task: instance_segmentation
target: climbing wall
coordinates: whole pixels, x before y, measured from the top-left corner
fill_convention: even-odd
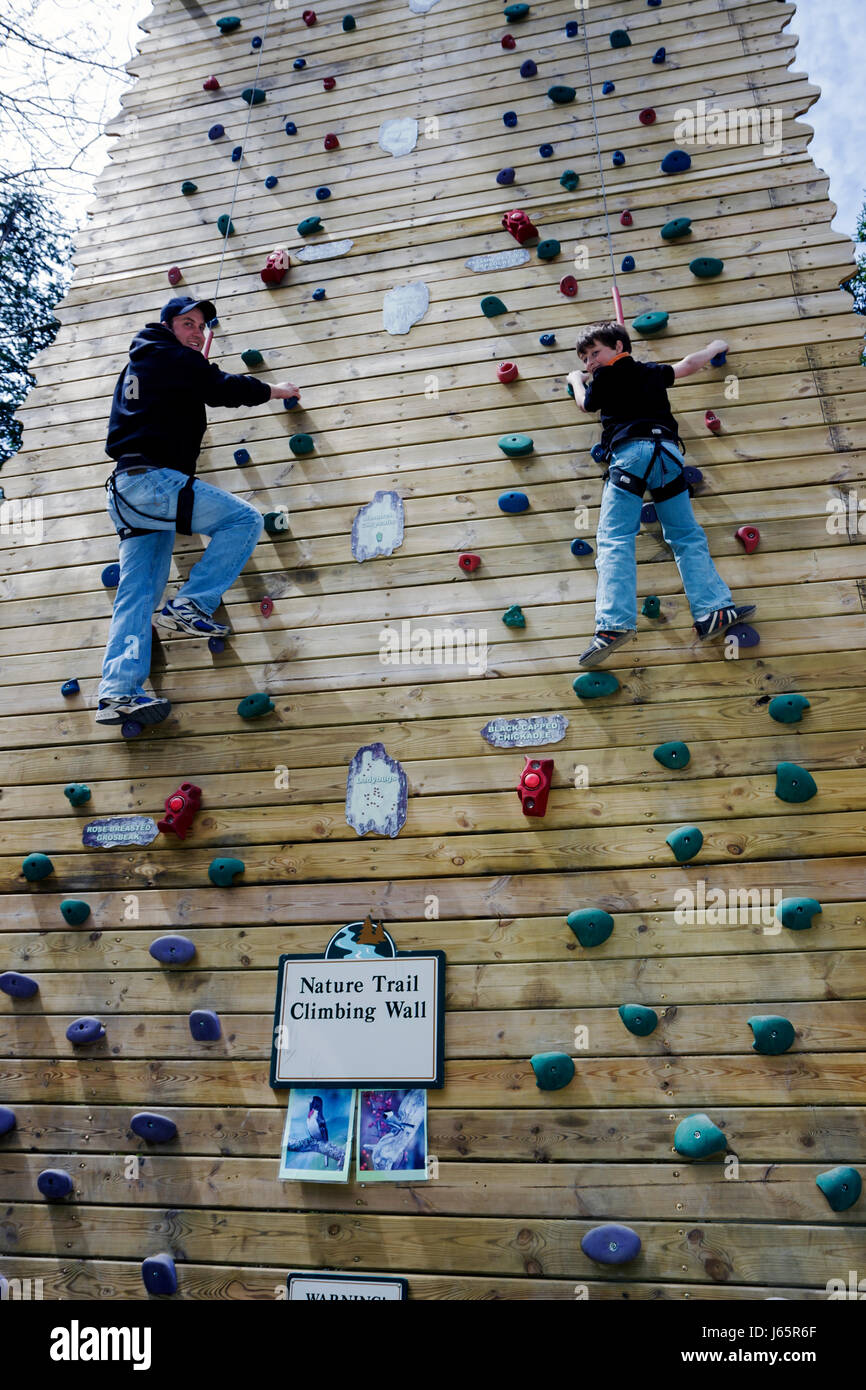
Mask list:
[[[241,27],[221,35],[218,9],[162,0],[146,23],[110,163],[100,180],[55,344],[38,358],[20,453],[5,464],[2,548],[2,967],[39,983],[29,1000],[0,993],[0,1102],[18,1122],[0,1139],[3,1275],[43,1280],[45,1297],[143,1299],[142,1259],[173,1253],[182,1298],[274,1299],[292,1268],[406,1274],[413,1299],[816,1299],[858,1264],[865,1205],[834,1212],[815,1177],[864,1160],[864,640],[861,531],[866,402],[858,360],[862,328],[839,284],[854,264],[799,117],[820,95],[793,63],[792,5],[772,0],[601,0],[582,10],[551,0],[509,24],[498,3],[388,0],[357,5],[353,31],[330,0],[307,28],[299,6],[234,5]],[[112,390],[132,337],[170,295],[169,267],[183,273],[177,292],[218,298],[212,359],[231,372],[256,348],[265,380],[298,383],[304,409],[211,410],[199,474],[270,512],[288,508],[289,531],[265,536],[224,605],[234,633],[222,654],[196,639],[165,641],[156,652],[152,683],[175,707],[164,726],[135,741],[92,721],[113,595],[100,581],[117,548],[104,508],[105,436]],[[268,1087],[277,957],[321,951],[332,933],[370,913],[407,949],[447,953],[446,1087],[429,1092],[432,1179],[415,1185],[279,1183],[276,1171],[287,1093]],[[676,385],[671,400],[698,481],[694,509],[737,600],[756,603],[760,645],[695,644],[676,569],[650,522],[638,537],[639,598],[660,597],[660,617],[640,617],[638,641],[608,662],[619,688],[590,700],[571,688],[593,624],[594,557],[571,553],[574,538],[594,545],[602,472],[589,453],[600,432],[565,393],[578,328],[611,313],[614,270],[627,325],[649,312],[669,315],[662,333],[634,342],[639,358],[671,362],[723,336],[728,362]],[[397,837],[359,836],[345,819],[346,771],[357,749],[378,742],[408,775],[408,818]],[[162,834],[148,847],[85,849],[81,830],[94,816],[155,815],[183,779],[200,785],[204,801],[186,841]],[[700,105],[780,115],[780,143],[689,143],[676,125]],[[388,489],[403,498],[406,535],[392,555],[356,561],[349,537],[357,510]],[[558,743],[498,748],[480,735],[488,722],[544,715],[568,721]],[[585,1233],[609,1221],[632,1226],[643,1250],[625,1266],[598,1264],[580,1249]],[[525,817],[515,789],[527,756],[554,759],[553,784],[545,817]],[[701,1162],[673,1150],[676,1126],[697,1112],[723,1131],[726,1152]],[[521,250],[501,216],[519,207],[560,253],[479,262]],[[749,1018],[787,1018],[795,1041],[781,1056],[756,1053]],[[546,1052],[573,1057],[575,1076],[560,1090],[539,1089],[530,1059]],[[170,970],[148,954],[153,939],[172,931],[195,941],[195,959]],[[584,908],[613,917],[608,939],[584,947],[565,919]],[[483,641],[484,660],[434,662],[437,632]],[[779,762],[809,770],[818,793],[802,803],[775,792]],[[129,1129],[141,1109],[172,1118],[177,1139],[150,1145]],[[807,930],[781,926],[776,899],[820,902]],[[49,1206],[36,1185],[45,1168],[70,1172],[73,1194]],[[678,864],[666,837],[691,825],[704,835],[697,858]],[[403,324],[382,325],[388,292],[419,283]],[[769,699],[794,692],[810,702],[799,723],[771,719]],[[381,123],[407,120],[411,149],[393,155],[378,143]],[[628,1032],[617,1010],[634,1003],[656,1011],[652,1034]],[[74,1048],[66,1029],[83,1015],[103,1022],[103,1040]],[[213,886],[207,868],[220,855],[245,862],[234,887]],[[269,289],[259,275],[274,248],[290,252],[290,275]],[[219,1014],[219,1042],[192,1039],[190,1009]],[[673,739],[689,746],[688,767],[663,767],[652,750]],[[274,711],[247,722],[236,706],[255,691],[270,694]],[[200,543],[178,539],[172,584],[187,575]],[[29,883],[21,861],[48,854],[54,874]],[[722,274],[701,279],[688,268],[701,255],[723,260]],[[87,783],[92,799],[75,809],[62,794],[67,782]],[[60,903],[88,902],[87,921],[67,927]],[[527,434],[534,451],[509,457],[499,439]],[[680,148],[692,167],[666,175],[660,161]],[[692,235],[669,241],[659,229],[688,216]],[[751,554],[734,535],[744,525],[761,533]],[[501,510],[507,492],[526,494],[527,511]],[[288,439],[310,434],[314,451],[296,458]],[[385,662],[386,630],[399,635],[400,659]],[[553,84],[575,87],[574,101],[550,100]],[[487,318],[480,301],[492,294],[506,311]],[[318,214],[322,229],[304,238],[296,226]],[[499,382],[500,362],[517,363],[517,380]],[[517,604],[526,626],[502,622]]]

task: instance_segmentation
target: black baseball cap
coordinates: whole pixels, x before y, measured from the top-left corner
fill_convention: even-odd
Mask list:
[[[179,296],[171,299],[163,306],[160,317],[160,322],[164,324],[168,323],[177,315],[188,311],[193,308],[197,308],[201,310],[204,316],[205,323],[207,324],[217,317],[215,305],[209,300],[197,300],[188,296]]]

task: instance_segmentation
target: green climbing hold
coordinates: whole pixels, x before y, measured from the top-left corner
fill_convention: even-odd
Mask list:
[[[556,104],[567,104],[573,102],[576,96],[576,89],[570,86],[564,85],[554,85],[549,88],[547,94],[549,99]]]
[[[576,678],[573,683],[573,689],[580,699],[591,699],[603,697],[612,694],[620,688],[620,682],[612,672],[606,671],[589,671]]]
[[[197,185],[193,182],[189,180],[184,180],[181,186],[181,193],[185,195],[191,195],[197,191]]]
[[[503,615],[503,623],[510,628],[525,628],[526,624],[526,620],[524,615],[520,606],[515,604],[509,607]]]
[[[663,311],[650,311],[639,316],[633,321],[633,326],[636,332],[643,336],[652,336],[662,331],[667,325],[669,318],[668,313]]]
[[[498,441],[498,445],[504,454],[510,457],[517,457],[531,454],[534,449],[534,443],[530,436],[522,434],[511,434],[501,437]]]
[[[631,40],[626,30],[619,29],[611,32],[610,37],[610,46],[613,48],[623,48],[631,45]]]
[[[322,218],[318,215],[311,215],[300,222],[297,227],[297,231],[299,235],[306,237],[321,229],[322,223]]]
[[[677,1126],[674,1137],[674,1147],[680,1155],[690,1158],[702,1159],[727,1149],[727,1140],[721,1129],[704,1113],[696,1113],[687,1117]]]
[[[618,1012],[624,1024],[630,1033],[640,1037],[647,1036],[653,1032],[658,1024],[658,1016],[654,1009],[637,1004],[627,1004],[619,1006]]]
[[[756,1016],[749,1019],[748,1024],[754,1035],[753,1050],[762,1055],[778,1055],[787,1051],[795,1040],[795,1029],[789,1020],[781,1016]]]
[[[680,741],[670,741],[656,747],[653,751],[653,756],[659,763],[668,768],[677,770],[685,768],[689,764],[690,758],[690,751],[685,743]]]
[[[803,930],[811,928],[813,924],[813,917],[822,913],[822,906],[817,900],[810,898],[785,898],[777,905],[775,915],[781,921],[782,925],[791,930]]]
[[[274,535],[284,534],[288,532],[288,513],[285,511],[275,511],[264,514],[264,527],[267,534]]]
[[[777,722],[789,724],[800,721],[805,710],[810,708],[810,703],[807,698],[799,694],[778,695],[770,701],[768,709],[770,716]]]
[[[237,707],[238,714],[245,719],[250,719],[260,717],[272,711],[275,707],[267,693],[257,692],[244,698]]]
[[[241,874],[245,871],[245,866],[243,861],[233,858],[217,858],[212,861],[208,869],[208,875],[211,881],[217,886],[233,886],[233,881],[236,875]]]
[[[32,853],[25,858],[22,864],[22,871],[26,880],[31,882],[40,881],[54,872],[54,867],[50,859],[44,853]]]
[[[85,804],[91,800],[91,792],[90,788],[83,784],[69,783],[64,788],[64,795],[68,800],[72,806],[77,807]]]
[[[642,615],[654,619],[660,618],[660,599],[654,595],[645,597],[642,607]]]
[[[818,789],[813,777],[807,770],[793,763],[781,762],[776,766],[776,780],[775,795],[781,800],[791,803],[801,803],[809,800],[816,795]]]
[[[255,88],[245,88],[241,94],[242,98],[248,105],[253,106],[263,103],[265,101],[266,95],[263,90]]]
[[[675,240],[691,234],[692,230],[692,219],[687,217],[680,217],[671,220],[662,227],[660,233],[661,237],[666,240]]]
[[[229,33],[239,28],[241,24],[241,19],[237,17],[222,17],[216,21],[216,25],[220,28],[223,34]]]
[[[553,237],[540,242],[537,247],[537,255],[540,260],[545,261],[549,261],[557,257],[561,252],[561,243]]]
[[[573,1058],[564,1053],[545,1053],[533,1056],[530,1060],[536,1079],[536,1086],[542,1090],[558,1090],[569,1084],[575,1073]]]
[[[292,452],[297,456],[302,456],[311,453],[314,447],[314,442],[311,435],[303,433],[299,433],[291,436],[289,440],[289,446]]]
[[[72,926],[82,925],[88,918],[91,912],[89,904],[80,900],[64,900],[59,907],[65,921]]]
[[[579,181],[579,176],[576,171],[567,168],[560,177],[559,181],[562,186],[569,191],[573,191],[578,187]]]
[[[678,863],[688,862],[698,854],[703,844],[703,834],[697,826],[685,826],[679,828],[666,837],[666,842],[672,850]]]
[[[529,4],[525,3],[515,3],[507,6],[504,10],[504,16],[508,22],[517,22],[523,20],[528,16],[530,8]]]
[[[354,18],[351,14],[348,14],[342,18],[342,28],[344,32],[353,32],[356,28],[356,22]]]
[[[570,912],[567,917],[567,924],[576,936],[582,947],[591,948],[598,946],[609,938],[614,928],[614,919],[607,911],[597,908],[585,908]]]
[[[850,1166],[839,1166],[816,1176],[816,1184],[823,1193],[833,1211],[842,1212],[851,1207],[860,1197],[862,1189],[862,1180],[858,1170]]]
[[[241,359],[247,367],[253,367],[261,365],[264,360],[262,353],[256,349],[247,349],[241,355]]]
[[[234,225],[228,214],[223,214],[218,218],[217,225],[218,229],[221,234],[230,236],[235,234],[235,230]]]
[[[480,305],[482,312],[486,317],[491,318],[502,314],[508,312],[506,307],[502,300],[498,297],[493,295],[488,295],[483,298]]]
[[[721,274],[724,269],[724,262],[720,259],[709,257],[697,257],[689,263],[689,268],[692,274],[699,278],[712,278]]]

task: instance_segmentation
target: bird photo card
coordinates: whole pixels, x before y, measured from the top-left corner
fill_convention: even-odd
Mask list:
[[[417,1089],[359,1090],[358,1119],[358,1139],[356,1157],[356,1178],[363,1183],[382,1181],[404,1182],[426,1180],[428,1176],[427,1149],[427,1090]]]
[[[279,1179],[327,1182],[348,1182],[355,1111],[355,1091],[350,1089],[308,1088],[294,1088],[290,1091],[282,1143]]]

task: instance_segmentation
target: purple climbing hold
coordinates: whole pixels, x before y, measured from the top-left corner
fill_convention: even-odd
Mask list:
[[[73,1181],[69,1173],[60,1169],[46,1169],[39,1173],[37,1180],[37,1187],[41,1194],[48,1200],[59,1200],[69,1195],[73,1189]]]
[[[151,1142],[157,1143],[168,1142],[177,1136],[177,1128],[175,1122],[168,1117],[148,1112],[138,1112],[130,1122],[130,1127],[137,1136]]]
[[[602,1264],[623,1264],[632,1260],[639,1254],[641,1247],[640,1237],[632,1228],[616,1224],[609,1224],[594,1228],[586,1233],[581,1240],[581,1249],[591,1259]]]
[[[208,139],[214,141],[223,137],[225,133],[225,127],[221,124],[215,124],[208,130]]]
[[[0,1106],[0,1136],[7,1134],[16,1127],[17,1122],[15,1112],[8,1108]]]
[[[221,1038],[221,1027],[218,1015],[210,1010],[201,1009],[192,1011],[189,1016],[189,1024],[192,1037],[198,1041],[215,1041]]]
[[[523,78],[530,78],[537,75],[537,64],[531,59],[527,59],[522,63],[520,70],[520,76]]]
[[[0,975],[0,990],[13,998],[28,999],[37,993],[39,988],[37,981],[18,972],[10,971]]]
[[[704,480],[701,470],[693,466],[685,466],[683,469],[683,477],[688,486],[689,492],[692,493],[700,487]]]
[[[517,126],[518,122],[517,114],[513,111],[506,111],[503,115],[503,122],[506,127],[513,128]]]
[[[511,185],[515,179],[515,170],[511,167],[500,170],[496,177],[496,182],[501,185]]]
[[[101,1021],[92,1017],[85,1016],[74,1021],[66,1030],[66,1037],[75,1046],[88,1044],[99,1041],[105,1036],[105,1028]]]
[[[145,1259],[142,1263],[141,1268],[142,1279],[148,1293],[155,1295],[171,1295],[177,1292],[178,1284],[176,1269],[173,1258],[168,1253],[163,1253]]]
[[[726,633],[726,637],[734,637],[742,648],[751,648],[760,644],[760,637],[758,632],[746,623],[738,623],[729,627]]]

